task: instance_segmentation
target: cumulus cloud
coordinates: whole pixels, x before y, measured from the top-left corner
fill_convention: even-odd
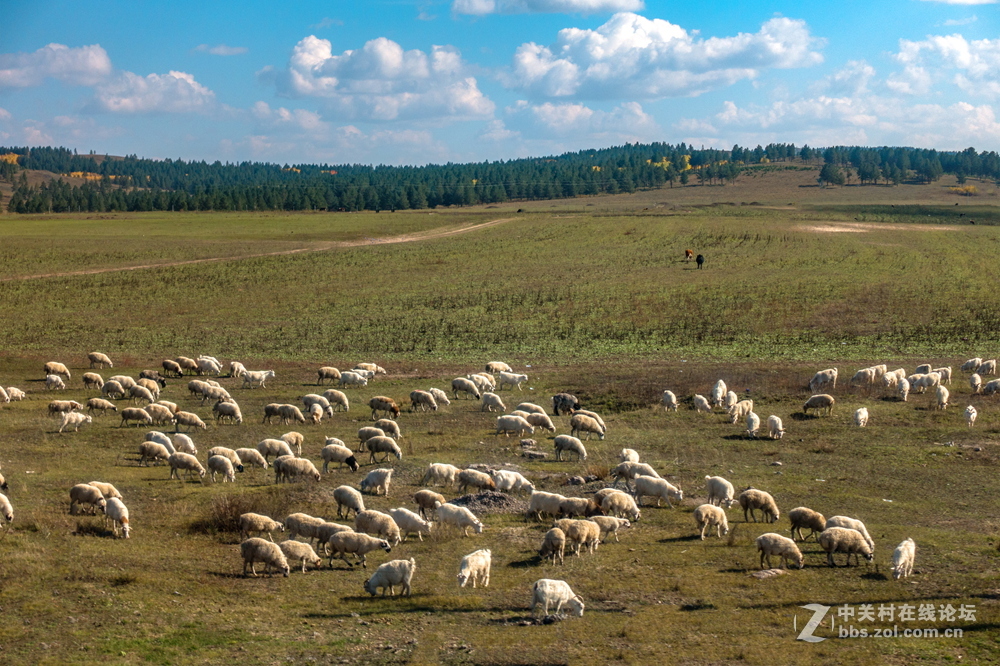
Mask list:
[[[577,13],[586,14],[643,10],[645,5],[643,0],[453,0],[452,11],[457,14],[478,15],[528,13]]]
[[[921,41],[900,40],[900,51],[893,57],[904,66],[904,72],[890,79],[890,87],[898,92],[922,94],[928,91],[935,77],[950,75],[953,82],[968,94],[992,96],[1000,95],[1000,39],[968,40],[959,33],[945,36],[931,36]]]
[[[817,86],[825,92],[833,96],[842,95],[857,95],[869,91],[869,85],[876,73],[875,69],[864,60],[850,61],[843,67],[827,77]]]
[[[246,47],[233,47],[222,44],[214,46],[210,46],[206,44],[202,44],[194,48],[195,51],[206,52],[213,55],[224,56],[232,56],[245,54],[250,50]]]
[[[537,96],[600,99],[623,97],[646,99],[680,96],[694,96],[747,79],[754,79],[762,69],[805,67],[822,62],[822,55],[813,49],[822,46],[822,41],[812,37],[804,20],[775,18],[765,22],[757,33],[741,33],[735,36],[703,38],[663,19],[648,19],[632,13],[619,13],[595,30],[570,28],[559,31],[556,43],[551,47],[525,42],[515,53],[512,69],[506,80],[509,87],[525,90]]]
[[[94,45],[72,48],[62,44],[52,43],[31,53],[21,53],[0,54],[0,87],[32,87],[41,85],[46,78],[53,78],[68,84],[88,86],[97,84],[107,78],[112,72],[112,64],[105,50],[99,45]]]
[[[260,123],[275,127],[289,127],[312,132],[326,129],[328,124],[324,122],[318,113],[302,109],[289,109],[282,107],[273,110],[265,101],[257,101],[251,109],[251,114]]]
[[[570,140],[579,145],[592,145],[606,143],[621,143],[627,141],[652,141],[662,137],[662,131],[654,119],[636,102],[627,102],[608,110],[594,109],[579,103],[551,103],[533,104],[525,100],[520,100],[505,110],[506,117],[520,134],[533,139],[545,138],[563,141]]]
[[[274,83],[279,93],[291,97],[315,97],[325,99],[324,117],[337,120],[368,120],[385,121],[433,118],[454,119],[491,117],[496,106],[479,89],[475,78],[467,74],[459,51],[449,46],[433,46],[430,52],[415,50],[405,51],[394,41],[384,38],[372,39],[361,48],[334,55],[330,41],[310,36],[301,40],[294,48],[287,67],[279,71],[268,67],[258,73],[260,80]]]
[[[508,129],[503,121],[498,119],[495,119],[488,122],[486,126],[479,136],[482,139],[493,142],[501,142],[515,140],[520,138],[521,132]]]
[[[0,121],[4,121],[12,119],[12,114],[4,108],[0,107]]]
[[[102,111],[127,114],[207,112],[215,108],[215,95],[211,90],[195,81],[193,75],[184,72],[172,71],[164,75],[150,74],[144,77],[131,72],[123,71],[109,81],[98,86],[90,108]]]

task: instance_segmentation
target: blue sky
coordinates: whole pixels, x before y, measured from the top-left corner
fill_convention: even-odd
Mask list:
[[[505,159],[641,141],[685,142],[723,148],[771,143],[893,145],[1000,150],[1000,5],[997,0],[843,0],[837,3],[621,0],[372,0],[353,2],[143,2],[62,2],[10,0],[0,7],[4,28],[0,44],[0,145],[50,145],[145,157],[243,161],[415,164]]]

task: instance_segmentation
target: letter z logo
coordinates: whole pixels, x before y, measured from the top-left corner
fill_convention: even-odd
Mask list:
[[[808,604],[801,607],[807,610],[813,611],[813,615],[798,635],[797,640],[815,643],[827,640],[823,637],[815,636],[812,632],[820,625],[831,607],[819,604]]]

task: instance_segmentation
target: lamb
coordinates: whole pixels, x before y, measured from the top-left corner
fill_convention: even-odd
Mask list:
[[[365,387],[368,383],[368,379],[357,372],[350,371],[346,371],[341,373],[338,384],[342,388],[352,386]]]
[[[265,439],[257,444],[257,450],[264,458],[266,463],[270,456],[280,457],[281,456],[295,456],[288,444],[282,440],[278,439]]]
[[[64,364],[57,362],[47,362],[42,369],[47,376],[54,375],[63,377],[67,380],[71,379],[71,374],[68,368]]]
[[[182,426],[188,426],[188,428],[196,427],[202,429],[207,429],[207,425],[202,421],[198,415],[190,412],[180,411],[174,415],[176,426],[175,426],[178,430]]]
[[[175,478],[182,480],[177,470],[183,470],[188,478],[195,472],[202,480],[205,476],[207,472],[194,455],[181,452],[175,452],[168,457],[168,463],[171,468],[171,473],[169,478]]]
[[[329,473],[328,467],[331,462],[338,463],[338,470],[342,468],[346,463],[353,473],[359,469],[359,465],[353,453],[348,447],[344,446],[342,441],[331,437],[327,437],[325,446],[321,451],[321,457],[324,461],[323,466],[323,474]]]
[[[245,577],[248,565],[252,573],[256,578],[255,562],[261,562],[265,563],[265,573],[270,573],[272,568],[281,572],[285,577],[289,577],[290,569],[285,556],[280,547],[272,542],[255,537],[243,541],[240,545],[241,556],[244,562],[243,573]]]
[[[83,405],[75,401],[69,400],[53,400],[48,405],[48,413],[51,415],[59,414],[60,415],[71,412],[75,410],[82,409]]]
[[[696,508],[693,515],[698,527],[700,528],[700,536],[701,540],[705,540],[705,530],[714,525],[717,529],[717,537],[720,538],[724,534],[728,534],[729,530],[727,516],[725,512],[721,507],[710,504],[703,504]]]
[[[378,417],[377,415],[379,411],[385,412],[387,415],[391,415],[393,419],[398,418],[400,411],[399,407],[393,399],[385,396],[374,396],[369,402],[369,406],[372,410],[372,421],[375,421]]]
[[[437,403],[434,397],[430,392],[421,390],[415,390],[410,392],[411,408],[411,412],[415,411],[419,408],[422,412],[428,410],[437,411],[438,407]]]
[[[708,494],[708,503],[713,505],[724,506],[729,509],[735,502],[734,497],[735,491],[733,485],[727,480],[722,477],[716,476],[706,476],[706,487]]]
[[[542,514],[548,514],[554,518],[559,514],[561,504],[566,498],[559,494],[535,490],[530,496],[529,505],[526,515],[527,520],[534,518],[540,521],[542,518]]]
[[[771,568],[770,561],[770,556],[781,556],[782,568],[787,568],[788,562],[793,561],[798,569],[803,568],[804,557],[798,547],[793,540],[775,533],[766,533],[756,538],[756,545],[760,554],[760,568],[764,569],[766,559],[767,568]]]
[[[303,478],[309,478],[317,482],[321,480],[321,475],[314,465],[310,460],[303,458],[280,456],[274,460],[273,466],[275,473],[275,484],[282,480],[289,482],[295,481]]]
[[[125,389],[118,381],[109,380],[102,385],[101,391],[102,395],[112,399],[117,398],[123,398],[125,394]]]
[[[618,455],[618,462],[639,462],[639,454],[635,450],[628,448],[623,448]]]
[[[468,537],[468,530],[470,526],[474,529],[474,533],[479,534],[483,532],[484,526],[468,508],[449,504],[444,504],[436,503],[437,520],[443,525],[451,525],[456,527],[462,529],[463,536]]]
[[[453,465],[442,463],[430,463],[420,485],[442,485],[447,487],[454,484],[458,475],[461,470]]]
[[[265,383],[267,379],[273,379],[276,373],[272,370],[267,370],[265,371],[247,371],[243,376],[243,388],[248,388],[252,389],[256,387],[266,388]]]
[[[89,389],[92,388],[100,389],[104,386],[104,381],[100,374],[89,372],[84,374],[82,378],[85,388]]]
[[[540,579],[533,584],[532,610],[535,615],[540,605],[544,614],[548,616],[550,606],[555,605],[555,614],[559,613],[565,604],[572,614],[581,618],[586,608],[582,598],[575,594],[565,581],[550,579]]]
[[[936,401],[935,408],[941,410],[945,410],[949,403],[950,394],[947,388],[939,384],[936,388],[936,396],[935,394]]]
[[[762,512],[762,521],[766,518],[768,522],[777,522],[780,517],[780,512],[773,498],[769,493],[753,488],[749,488],[740,493],[738,500],[744,511],[745,522],[750,522],[748,515],[756,522],[755,510],[760,509]]]
[[[122,499],[122,495],[112,484],[103,482],[92,481],[87,484],[99,489],[106,499],[116,498],[114,499]]]
[[[140,457],[139,462],[140,466],[144,465],[148,466],[148,461],[152,460],[156,465],[158,460],[166,461],[169,457],[170,453],[162,444],[155,442],[145,441],[140,443],[139,450]]]
[[[388,495],[393,470],[386,468],[380,468],[375,470],[370,471],[360,483],[360,488],[362,492],[369,492],[376,495],[383,494]]]
[[[92,416],[78,412],[68,412],[62,414],[62,422],[58,431],[60,434],[68,426],[72,427],[74,432],[78,432],[80,425],[92,423]]]
[[[231,422],[236,425],[242,424],[243,420],[241,410],[238,404],[234,402],[220,400],[213,406],[212,410],[215,415],[217,422],[223,419],[227,419]]]
[[[385,454],[380,462],[386,462],[391,454],[398,459],[402,459],[402,454],[401,450],[395,441],[391,437],[385,436],[369,438],[365,443],[366,447],[370,453],[370,463],[377,463],[376,454]]]
[[[543,560],[551,556],[554,566],[557,558],[560,564],[564,564],[564,555],[566,538],[564,532],[558,528],[552,528],[546,533],[539,551],[539,555]]]
[[[521,474],[515,471],[503,470],[494,470],[490,472],[497,491],[508,492],[514,493],[520,491],[527,491],[529,494],[535,491],[533,484]]]
[[[901,401],[906,402],[909,394],[910,386],[909,381],[905,378],[898,379],[897,394]]]
[[[366,510],[356,514],[355,519],[355,531],[361,533],[366,533],[382,537],[388,541],[393,546],[398,544],[401,540],[400,531],[398,526],[390,515],[374,510]]]
[[[358,430],[359,446],[358,451],[364,450],[367,440],[379,436],[386,436],[386,433],[382,429],[374,427],[363,427]]]
[[[421,542],[423,533],[430,534],[432,524],[424,520],[417,514],[403,507],[388,510],[389,514],[398,527],[404,542],[410,534],[416,533]]]
[[[150,415],[153,424],[161,425],[164,424],[173,424],[175,419],[173,414],[170,409],[162,405],[156,404],[149,404],[143,409]]]
[[[562,413],[571,413],[576,410],[580,409],[580,404],[578,399],[570,393],[563,392],[557,394],[552,398],[553,410],[554,415],[558,417]]]
[[[287,560],[300,560],[302,573],[306,573],[306,567],[307,563],[312,565],[317,568],[321,565],[322,560],[309,544],[292,540],[287,540],[277,544]]]
[[[16,387],[11,386],[6,388],[6,393],[7,391],[9,401],[19,401],[23,400],[26,396],[24,391]]]
[[[122,409],[121,416],[121,422],[119,427],[126,427],[129,422],[136,422],[137,424],[152,425],[153,421],[152,417],[142,408],[129,408]]]
[[[332,568],[334,558],[343,559],[353,569],[353,564],[347,560],[347,554],[353,554],[357,561],[361,563],[363,567],[367,568],[366,554],[380,548],[386,552],[391,552],[391,546],[386,540],[373,537],[362,533],[342,531],[330,536],[327,542],[327,546],[330,552],[329,566]]]
[[[402,437],[401,429],[395,421],[388,419],[380,419],[374,423],[374,427],[382,430],[384,434],[398,440]]]
[[[161,367],[163,368],[164,372],[171,376],[179,377],[183,375],[183,369],[180,364],[173,360],[168,359],[161,362]]]
[[[280,436],[280,440],[285,442],[294,452],[295,455],[301,457],[302,453],[302,445],[305,440],[304,436],[302,434],[295,431],[291,431]]]
[[[827,394],[818,394],[810,397],[803,406],[803,413],[808,414],[809,409],[822,410],[828,415],[832,414],[835,403],[835,399],[831,396]]]
[[[791,510],[788,515],[791,523],[791,535],[794,541],[797,533],[799,540],[804,541],[811,536],[817,535],[826,529],[826,518],[821,514],[813,510],[806,507],[798,507]],[[805,537],[802,536],[802,528],[810,528],[810,534]]]
[[[418,512],[421,518],[427,519],[428,513],[433,516],[436,508],[435,502],[445,504],[445,497],[428,489],[421,489],[414,494],[413,498],[418,507]]]
[[[594,500],[585,498],[573,497],[567,497],[560,502],[557,517],[566,517],[571,518],[577,516],[581,516],[588,517],[596,515],[603,515],[603,510]]]
[[[89,484],[77,484],[71,488],[69,493],[71,498],[69,513],[75,515],[75,506],[87,504],[91,506],[91,512],[95,513],[99,509],[102,513],[105,511],[107,503],[103,495],[99,489]]]
[[[349,411],[350,405],[348,398],[343,392],[333,389],[329,389],[323,392],[322,396],[328,400],[330,404],[331,411]]]
[[[597,434],[600,440],[604,440],[606,431],[605,427],[600,424],[596,419],[579,413],[574,413],[570,421],[571,433],[574,437],[586,431],[588,442],[592,434]]]
[[[254,533],[258,533],[262,536],[266,533],[269,541],[273,542],[272,533],[276,531],[281,532],[285,532],[285,526],[280,522],[276,521],[265,515],[254,513],[244,513],[239,516],[238,521],[241,539],[249,538]]]
[[[476,384],[470,379],[458,377],[452,380],[451,384],[453,396],[457,401],[459,391],[467,395],[465,396],[471,396],[478,400],[481,398],[481,394]]]
[[[496,490],[496,485],[490,475],[473,469],[467,469],[459,472],[457,476],[458,490],[461,493],[465,493],[470,486],[479,490]]]
[[[729,409],[730,423],[735,424],[741,419],[745,418],[748,414],[752,412],[754,405],[752,400],[741,400],[736,405]]]
[[[524,418],[511,415],[505,415],[497,418],[496,435],[503,434],[508,437],[512,433],[522,436],[534,433],[534,427],[529,424]]]
[[[964,417],[968,427],[971,428],[974,426],[975,421],[977,417],[977,411],[973,405],[968,405],[964,413]]]
[[[809,382],[809,389],[814,393],[820,389],[828,386],[832,389],[836,389],[836,383],[838,376],[838,368],[832,368],[826,370],[818,371]]]
[[[852,529],[860,533],[871,550],[874,551],[875,545],[866,528],[863,522],[859,520],[844,516],[833,516],[826,521],[825,528],[838,527],[843,528]]]
[[[664,390],[662,396],[662,401],[661,401],[665,411],[672,411],[677,412],[679,405],[676,395],[671,390]]]
[[[855,411],[854,418],[854,422],[857,427],[862,428],[866,427],[869,417],[869,413],[866,407],[860,407]]]
[[[580,439],[569,435],[560,435],[554,438],[554,446],[557,461],[561,461],[564,452],[576,454],[578,461],[587,460],[587,454],[586,450]]]
[[[339,381],[341,377],[341,372],[335,367],[326,366],[318,368],[317,377],[317,383],[322,386],[326,380],[335,381]]]
[[[486,363],[485,372],[496,374],[502,372],[512,372],[512,368],[507,364],[503,362],[497,361]]]
[[[642,474],[659,478],[659,474],[649,465],[644,463],[623,462],[611,469],[610,474],[614,481],[614,486],[617,486],[618,481],[622,480],[626,480],[626,487],[629,487],[629,481],[635,478],[636,475]]]
[[[62,390],[66,388],[65,384],[61,377],[54,374],[46,375],[45,384],[47,390]]]
[[[843,552],[848,555],[844,566],[849,566],[850,556],[854,553],[856,565],[860,566],[859,554],[864,556],[870,563],[873,559],[873,551],[866,539],[861,533],[854,529],[841,527],[828,527],[818,537],[819,544],[827,553],[828,566],[836,567],[832,553]]]
[[[446,406],[450,405],[450,401],[446,394],[443,390],[436,388],[429,388],[428,391],[434,398],[438,404],[442,406]]]
[[[893,553],[893,563],[892,570],[894,580],[908,576],[912,573],[915,556],[915,543],[912,538],[908,538],[899,544]]]
[[[618,530],[622,528],[631,528],[631,523],[629,520],[612,516],[594,515],[588,519],[600,526],[601,532],[601,538],[603,544],[605,535],[614,534],[616,542],[619,542],[618,535]]]
[[[751,411],[746,416],[746,432],[749,439],[756,439],[756,434],[760,427],[760,419],[758,415]]]
[[[498,386],[498,390],[502,390],[505,385],[509,385],[513,389],[515,386],[519,391],[523,391],[520,386],[523,383],[528,381],[528,375],[524,374],[519,374],[508,372],[501,372],[499,375]]]
[[[219,455],[213,455],[208,458],[207,464],[208,468],[211,472],[212,483],[216,482],[216,474],[222,474],[223,478],[223,483],[227,481],[231,482],[235,482],[235,469],[231,461],[226,457]],[[242,472],[242,464],[238,467]]]
[[[380,565],[371,577],[364,582],[364,590],[374,596],[381,587],[383,598],[387,589],[391,596],[395,596],[394,588],[397,584],[402,586],[401,596],[411,596],[411,582],[415,567],[415,561],[413,557],[408,560],[394,560]]]
[[[634,492],[637,505],[641,507],[641,502],[643,495],[655,496],[657,500],[656,506],[659,507],[661,499],[666,499],[669,508],[674,508],[669,500],[673,499],[679,502],[683,500],[683,492],[665,480],[661,478],[643,475],[638,475],[634,477]]]
[[[699,394],[695,394],[692,399],[693,405],[697,413],[710,413],[712,409],[711,405],[705,397]]]
[[[243,466],[257,466],[267,470],[268,465],[267,461],[261,453],[255,449],[245,448],[241,448],[234,450]]]
[[[973,373],[969,378],[969,383],[973,394],[977,394],[980,392],[982,385],[982,379],[979,374]]]
[[[785,432],[781,418],[775,415],[770,415],[767,420],[768,430],[768,435],[770,439],[774,440],[782,438]]]
[[[606,515],[621,517],[626,517],[633,522],[639,520],[641,513],[634,499],[629,495],[622,492],[615,492],[605,497],[600,505]]]
[[[488,411],[492,412],[494,407],[502,412],[507,410],[499,396],[493,393],[486,392],[482,394],[481,411]]]

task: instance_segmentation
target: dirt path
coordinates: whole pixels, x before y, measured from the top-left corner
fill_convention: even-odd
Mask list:
[[[34,279],[88,275],[156,268],[240,260],[263,257],[290,255],[304,253],[327,251],[335,249],[374,245],[404,243],[437,239],[483,229],[510,221],[515,218],[501,218],[478,224],[446,230],[433,230],[380,238],[369,238],[347,241],[329,241],[317,242],[307,247],[290,250],[221,257],[216,257],[151,264],[117,267],[110,267],[1,278],[0,282],[29,280]]]
[[[925,231],[954,231],[959,228],[954,225],[933,225],[898,223],[856,223],[845,222],[817,225],[800,225],[793,230],[817,233],[865,233],[869,231],[879,231],[883,230],[894,231],[904,230]]]

